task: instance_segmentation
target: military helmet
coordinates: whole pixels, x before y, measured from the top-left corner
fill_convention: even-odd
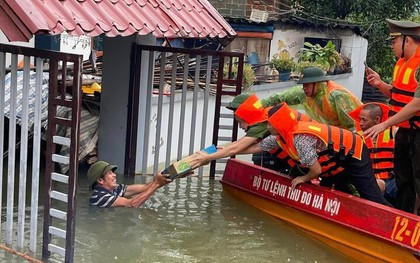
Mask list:
[[[297,84],[301,84],[310,83],[320,82],[328,80],[324,72],[321,68],[317,67],[309,67],[304,69],[303,68],[302,73],[303,77],[298,80],[300,81],[297,81]]]
[[[116,165],[112,165],[107,162],[103,161],[99,161],[95,163],[88,169],[87,176],[88,182],[90,187],[92,187],[95,182],[102,176],[106,174],[108,172],[112,170],[113,172],[118,168]]]

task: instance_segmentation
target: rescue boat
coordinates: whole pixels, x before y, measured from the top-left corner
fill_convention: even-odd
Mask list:
[[[338,191],[309,183],[301,184],[292,191],[290,177],[265,168],[235,159],[229,159],[221,181],[224,191],[265,212],[300,228],[313,237],[344,254],[360,262],[419,262],[420,256],[420,217],[415,215],[366,200]]]

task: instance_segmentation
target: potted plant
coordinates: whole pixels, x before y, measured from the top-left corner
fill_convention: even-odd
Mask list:
[[[299,62],[303,61],[307,61],[315,63],[321,66],[325,71],[329,72],[333,72],[336,65],[340,59],[339,53],[335,50],[335,46],[332,41],[328,41],[326,45],[323,47],[318,44],[312,44],[308,42],[304,42],[304,47],[298,52]]]
[[[279,80],[282,81],[286,81],[290,79],[290,73],[296,69],[296,64],[293,60],[293,58],[280,58],[278,54],[274,54],[270,62],[270,66],[278,71],[279,75]]]
[[[243,67],[242,89],[244,91],[248,89],[254,84],[255,78],[255,73],[251,65],[249,64],[244,64]],[[232,79],[236,78],[238,69],[238,65],[233,65],[231,71],[231,76],[227,76],[229,75],[229,69],[228,64],[225,64],[223,70],[225,79],[226,78],[230,78]]]
[[[301,74],[303,69],[310,67],[318,67],[320,68],[326,73],[325,65],[317,63],[318,62],[304,61],[299,61],[296,65],[296,73]]]

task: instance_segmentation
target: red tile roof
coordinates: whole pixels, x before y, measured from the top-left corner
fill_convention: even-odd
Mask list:
[[[208,37],[217,38],[233,37],[237,34],[207,0],[2,0],[0,4],[0,28],[10,41],[27,41],[37,34],[49,34],[54,35],[66,32],[71,35],[78,36],[85,34],[95,36],[105,33],[108,37],[131,35],[135,33],[142,35],[152,34],[157,37],[164,37],[173,38],[182,37],[199,38]]]

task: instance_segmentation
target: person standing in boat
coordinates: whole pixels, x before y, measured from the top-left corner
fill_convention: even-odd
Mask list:
[[[246,132],[245,136],[236,141],[229,144],[223,147],[218,147],[218,151],[212,154],[208,154],[203,152],[198,152],[197,157],[190,162],[190,166],[194,169],[215,160],[236,155],[242,152],[250,146],[256,143],[271,134],[270,133],[267,128],[267,115],[268,109],[263,108],[260,101],[256,94],[248,93],[238,94],[228,105],[227,108],[234,111],[234,115],[240,128]],[[283,172],[287,171],[290,167],[290,158],[282,149],[278,148],[272,151],[279,159],[274,168],[275,170]]]
[[[318,67],[309,67],[302,70],[302,76],[296,84],[303,84],[303,87],[297,86],[278,94],[275,94],[260,101],[264,107],[274,106],[282,102],[286,102],[289,106],[298,105],[302,105],[307,115],[318,122],[332,125],[350,130],[354,130],[355,126],[354,120],[347,114],[351,111],[362,105],[361,101],[348,90],[344,87],[328,79],[323,70]]]
[[[399,127],[395,137],[394,166],[395,177],[398,189],[397,200],[397,208],[413,213],[418,214],[418,210],[420,203],[420,94],[420,23],[416,23],[408,21],[399,21],[387,19],[391,38],[391,47],[398,60],[394,68],[393,83],[389,84],[382,81],[378,73],[370,68],[366,69],[366,77],[369,84],[378,88],[389,98],[391,107],[390,116],[387,120],[368,129],[364,132],[365,138],[374,138],[389,127],[394,125]]]
[[[295,115],[285,103],[283,103],[274,107],[269,111],[268,128],[272,134],[277,135],[278,143],[289,155],[293,159],[298,162],[303,172],[306,168],[304,175],[295,177],[292,181],[292,189],[302,183],[308,182],[319,177],[324,178],[332,177],[335,184],[347,184],[349,180],[356,189],[362,198],[385,205],[391,206],[388,201],[384,198],[375,179],[371,163],[369,150],[364,143],[361,136],[348,130],[329,125],[314,122],[298,121]]]
[[[365,143],[370,151],[370,156],[372,161],[372,165],[378,185],[383,193],[385,198],[393,204],[397,194],[397,189],[394,174],[394,165],[393,161],[394,155],[394,136],[396,127],[392,126],[380,133],[376,138],[364,138]],[[356,132],[363,135],[363,131],[365,131],[371,127],[384,121],[388,118],[389,106],[381,103],[372,102],[363,105],[348,114],[356,121]]]
[[[152,182],[145,184],[132,184],[134,185],[117,184],[115,171],[118,167],[103,161],[98,161],[90,167],[87,173],[88,182],[93,193],[89,201],[90,205],[101,207],[138,207],[148,200],[153,193],[159,188],[171,182],[172,181],[162,176],[160,172],[156,175]]]

